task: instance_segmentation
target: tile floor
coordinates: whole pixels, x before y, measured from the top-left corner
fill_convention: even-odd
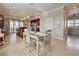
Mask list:
[[[18,37],[16,34],[16,33],[12,34],[6,36],[6,40],[7,44],[3,46],[0,46],[0,56],[37,56],[37,53],[34,49],[30,48],[29,49],[29,44],[28,43],[24,43],[22,38]],[[45,51],[45,54],[47,52],[47,55],[50,56],[79,56],[79,42],[78,44],[79,40],[79,36],[75,35],[77,36],[74,35],[73,36],[69,36],[67,40],[62,40],[52,39],[52,47],[51,52],[50,52]]]

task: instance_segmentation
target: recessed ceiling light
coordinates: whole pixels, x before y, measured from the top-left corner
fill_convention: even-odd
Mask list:
[[[28,15],[27,18],[30,18]]]
[[[11,7],[14,8],[15,8],[15,6]]]
[[[22,18],[25,20],[27,18]]]
[[[77,7],[72,7],[75,9]]]

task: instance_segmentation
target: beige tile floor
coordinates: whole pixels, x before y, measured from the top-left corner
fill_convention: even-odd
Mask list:
[[[32,48],[28,48],[30,47],[28,43],[27,42],[23,42],[23,39],[19,37],[14,33],[15,34],[11,34],[6,36],[6,40],[7,44],[3,46],[0,46],[0,55],[3,56],[37,56],[37,51]],[[52,48],[50,52],[46,50],[43,51],[43,53],[47,53],[48,56],[79,56],[79,42],[78,44],[79,40],[79,37],[77,36],[71,36],[66,40],[62,40],[52,39]]]

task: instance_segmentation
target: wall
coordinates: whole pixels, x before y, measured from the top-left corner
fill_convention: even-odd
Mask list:
[[[9,18],[5,18],[4,29],[8,32],[6,33],[10,33],[10,19]]]
[[[40,21],[40,28],[41,32],[45,32],[46,30],[51,29],[52,31],[52,36],[57,39],[63,39],[63,35],[64,25],[64,6],[57,8],[53,10],[43,13]]]

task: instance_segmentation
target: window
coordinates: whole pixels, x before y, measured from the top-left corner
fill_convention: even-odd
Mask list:
[[[75,26],[78,27],[79,25],[79,20],[75,20]]]
[[[73,27],[75,25],[73,23],[69,23],[68,26],[69,27]]]
[[[74,25],[74,20],[68,20],[68,27],[73,27]]]
[[[68,20],[68,27],[79,27],[79,19],[74,19],[76,20]]]
[[[79,26],[79,23],[75,23],[75,26]]]
[[[74,20],[68,20],[68,23],[74,23]]]

